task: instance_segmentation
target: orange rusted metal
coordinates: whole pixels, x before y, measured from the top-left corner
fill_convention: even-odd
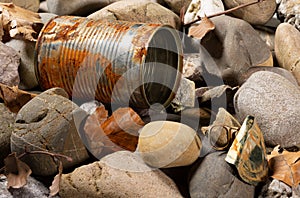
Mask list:
[[[155,103],[160,103],[166,107],[174,97],[176,91],[180,80],[179,76],[182,71],[182,48],[179,36],[175,30],[167,26],[155,24],[143,24],[119,21],[111,21],[91,20],[86,18],[69,16],[59,16],[51,20],[45,25],[40,34],[37,42],[35,54],[35,69],[37,78],[42,89],[47,89],[53,87],[60,87],[65,89],[71,97],[76,98],[93,98],[105,103],[129,104],[135,107],[142,108],[146,108]]]

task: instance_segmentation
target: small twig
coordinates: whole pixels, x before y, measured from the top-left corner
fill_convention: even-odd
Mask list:
[[[243,4],[233,8],[226,10],[225,11],[214,14],[207,16],[205,17],[210,18],[211,18],[225,14],[228,14],[239,9],[252,5],[259,3],[265,0],[256,0],[256,1],[248,3]],[[186,24],[183,24],[183,26],[189,26],[199,21],[201,21],[201,17],[199,16],[197,16],[197,19],[193,21]]]
[[[20,159],[29,154],[42,154],[51,156],[55,158],[61,157],[59,158],[64,158],[68,161],[71,162],[72,160],[72,158],[62,154],[47,152],[49,151],[32,151],[24,150],[26,151],[17,157]]]

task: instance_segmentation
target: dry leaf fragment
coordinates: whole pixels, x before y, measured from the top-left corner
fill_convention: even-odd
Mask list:
[[[4,102],[4,103],[9,109],[11,111],[15,113],[16,113],[29,101],[37,95],[18,89],[18,87],[16,86],[10,87],[1,83],[0,84],[0,97]]]
[[[42,27],[43,26],[42,22],[38,13],[35,13],[17,6],[16,6],[12,3],[0,3],[0,39],[1,41],[5,33],[7,33],[13,38],[21,37],[27,40],[32,41],[36,41],[37,36],[39,32],[38,32]]]
[[[199,39],[201,40],[206,34],[215,29],[215,25],[214,24],[209,18],[205,17],[203,17],[200,22],[199,25],[191,26],[189,30],[188,36],[191,36],[197,39]]]
[[[15,152],[13,153],[12,153],[4,159],[5,167],[5,172],[7,179],[7,188],[11,188],[9,187],[16,188],[20,188],[27,184],[27,179],[32,172],[29,166],[25,163],[18,159]]]
[[[268,155],[268,161],[270,169],[273,171],[272,178],[279,180],[287,184],[292,187],[297,187],[300,183],[300,151],[296,152],[291,152],[284,150],[282,151],[284,152],[279,152],[279,146],[276,146],[270,155]]]
[[[60,188],[60,184],[63,170],[63,166],[62,161],[59,161],[59,164],[58,173],[54,178],[52,182],[52,184],[49,188],[50,192],[50,196],[54,196],[59,192]]]

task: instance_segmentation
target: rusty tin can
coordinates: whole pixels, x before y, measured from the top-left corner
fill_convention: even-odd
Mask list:
[[[83,17],[65,16],[60,16],[50,20],[43,28],[40,34],[36,45],[35,58],[35,70],[38,81],[42,89],[46,89],[54,87],[59,87],[63,88],[68,92],[69,96],[74,98],[95,99],[101,102],[106,103],[128,104],[138,108],[147,108],[153,104],[159,103],[165,106],[169,105],[174,97],[178,87],[182,70],[182,48],[180,38],[176,30],[164,25],[136,23],[120,21],[113,21],[91,20]]]

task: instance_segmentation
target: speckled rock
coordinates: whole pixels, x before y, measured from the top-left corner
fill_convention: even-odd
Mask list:
[[[181,23],[179,17],[173,12],[157,3],[149,1],[132,0],[128,1],[119,1],[112,4],[88,16],[88,18],[95,19],[119,20],[135,22],[151,23],[171,25],[173,27],[177,29],[179,28]]]
[[[19,88],[25,90],[23,89],[28,90],[34,88],[38,86],[38,83],[35,75],[34,66],[34,58],[35,42],[28,41],[15,39],[13,39],[8,42],[4,43],[8,46],[11,47],[17,51],[19,56],[21,57],[21,63],[19,67],[19,71],[20,81]]]
[[[222,152],[214,152],[205,157],[202,162],[197,164],[196,170],[191,179],[190,184],[190,192],[191,198],[208,197],[217,197],[230,198],[234,197],[253,198],[255,191],[255,187],[245,183],[239,179],[237,177],[235,172],[229,164],[225,162],[226,153]]]
[[[300,85],[300,33],[296,28],[291,25],[287,23],[283,23],[278,26],[278,27],[275,34],[275,51],[276,57],[280,66],[288,70],[289,71],[291,71],[297,80],[299,85]]]
[[[172,102],[173,103],[179,106],[186,107],[194,107],[195,103],[195,84],[194,82],[190,80],[185,78],[181,78],[180,85],[176,93],[175,97]]]
[[[280,145],[284,147],[300,146],[300,134],[298,131],[300,127],[300,89],[285,78],[273,72],[261,71],[253,74],[242,86],[235,95],[234,102],[236,113],[240,120],[243,120],[247,115],[251,115],[255,117],[262,132],[267,146],[273,146]]]
[[[6,156],[10,153],[10,137],[13,130],[13,126],[15,121],[16,114],[13,113],[9,111],[9,109],[2,103],[0,103],[0,152],[0,166],[1,168],[4,164],[3,161]]]
[[[47,150],[51,152],[60,153],[70,157],[74,160],[71,162],[63,160],[64,169],[65,168],[71,167],[80,163],[88,158],[88,154],[80,138],[76,127],[78,123],[75,124],[74,117],[80,114],[84,115],[84,112],[75,104],[67,98],[67,93],[63,90],[59,88],[54,88],[46,91],[32,99],[24,106],[20,110],[17,115],[16,120],[11,138],[11,150],[20,154],[24,152],[25,145],[30,150]],[[40,175],[51,175],[57,173],[57,165],[51,156],[37,154],[35,155],[29,155],[24,158],[24,161],[31,167],[33,174]]]
[[[142,159],[150,166],[160,168],[164,168],[182,166],[190,165],[198,159],[202,147],[202,143],[195,130],[186,125],[177,122],[165,121],[155,121],[149,123],[142,128],[140,132],[137,149]]]
[[[269,21],[272,17],[273,16],[276,9],[276,1],[274,0],[266,0],[254,5],[253,5],[234,11],[233,14],[239,18],[240,18],[252,24],[258,25],[262,25]],[[224,3],[226,8],[231,8],[250,2],[249,0],[223,0]]]
[[[19,84],[20,80],[18,70],[18,68],[20,64],[20,58],[16,51],[12,48],[0,42],[0,83],[10,86],[15,86]]]
[[[134,153],[126,151],[119,151],[105,157],[98,161],[91,164],[79,167],[69,174],[63,174],[60,186],[60,196],[65,198],[82,197],[117,197],[121,198],[134,197],[168,197],[173,198],[182,197],[173,181],[162,172],[157,169],[154,170],[144,164],[142,160]]]

